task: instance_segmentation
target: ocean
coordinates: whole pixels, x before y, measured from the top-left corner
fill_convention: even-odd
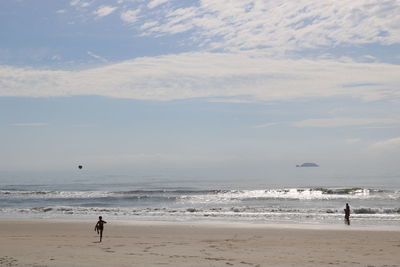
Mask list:
[[[272,178],[210,179],[198,177],[187,177],[175,178],[171,175],[149,176],[142,175],[93,173],[85,171],[61,174],[51,173],[40,175],[2,173],[0,181],[0,218],[46,218],[69,219],[95,219],[101,215],[107,220],[148,220],[171,221],[225,221],[278,224],[343,224],[345,203],[349,203],[351,208],[351,225],[400,226],[400,185],[399,178],[394,176],[340,177],[323,176],[320,172],[312,174],[309,170],[304,170],[299,179],[278,177]]]

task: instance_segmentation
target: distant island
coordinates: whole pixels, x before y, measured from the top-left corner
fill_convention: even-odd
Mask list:
[[[296,165],[296,167],[319,167],[319,165],[315,163],[304,163],[300,165]]]

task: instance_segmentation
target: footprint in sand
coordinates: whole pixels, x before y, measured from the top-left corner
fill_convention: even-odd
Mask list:
[[[16,263],[18,262],[15,258],[7,256],[5,256],[0,258],[0,266],[15,266],[19,265]]]
[[[232,259],[221,258],[211,257],[207,257],[204,259],[208,260],[217,261],[232,261]]]
[[[241,261],[240,263],[246,265],[251,265],[251,266],[255,264],[247,262],[245,262],[245,261]]]
[[[107,248],[102,248],[103,251],[110,253],[114,253],[116,252],[110,249],[112,248],[108,247],[105,247]]]

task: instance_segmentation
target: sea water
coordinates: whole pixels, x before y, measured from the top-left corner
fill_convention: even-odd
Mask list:
[[[133,220],[196,221],[234,221],[259,223],[322,224],[343,224],[344,206],[349,202],[351,209],[351,223],[357,225],[400,226],[400,183],[397,176],[334,177],[326,177],[318,173],[302,171],[306,174],[300,177],[275,177],[230,179],[226,178],[182,177],[176,178],[172,175],[153,175],[153,176],[111,173],[92,173],[88,171],[70,172],[72,173],[20,174],[2,173],[0,177],[0,218],[57,218],[70,219],[95,218],[100,215],[108,219]]]

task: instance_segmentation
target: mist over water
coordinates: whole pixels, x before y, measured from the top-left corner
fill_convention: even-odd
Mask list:
[[[38,186],[43,186],[56,189],[60,186],[65,189],[72,190],[76,188],[82,190],[99,190],[103,189],[122,190],[128,187],[134,189],[166,189],[170,188],[209,189],[247,189],[270,188],[301,187],[358,187],[381,188],[400,188],[400,176],[390,172],[386,173],[378,166],[364,166],[362,170],[350,170],[346,168],[341,169],[336,166],[312,168],[298,168],[284,164],[276,166],[268,166],[264,168],[243,169],[232,166],[213,168],[200,167],[196,168],[148,168],[129,170],[124,169],[118,170],[92,170],[84,166],[83,170],[63,171],[9,172],[0,172],[0,186],[16,184]]]

